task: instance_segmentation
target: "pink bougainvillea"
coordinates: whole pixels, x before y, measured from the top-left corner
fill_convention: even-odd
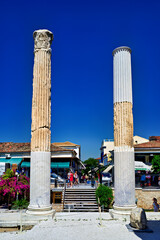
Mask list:
[[[26,197],[26,195],[29,191],[30,186],[29,183],[29,178],[24,175],[20,175],[22,174],[16,176],[15,172],[9,175],[9,171],[13,171],[11,170],[10,169],[7,174],[6,172],[0,179],[0,195],[3,196],[7,196],[12,198],[15,199],[17,195],[21,196],[22,197]]]

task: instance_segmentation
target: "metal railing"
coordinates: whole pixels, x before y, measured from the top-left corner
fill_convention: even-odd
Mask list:
[[[66,181],[65,179],[64,184],[63,197],[63,210],[64,208],[65,198],[66,186]]]

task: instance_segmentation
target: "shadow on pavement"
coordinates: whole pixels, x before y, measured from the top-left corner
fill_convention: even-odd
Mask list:
[[[134,231],[135,235],[137,235],[140,239],[145,240],[160,240],[160,221],[156,220],[149,220],[148,222],[147,220],[148,228],[149,229],[153,231],[154,232],[142,232]]]

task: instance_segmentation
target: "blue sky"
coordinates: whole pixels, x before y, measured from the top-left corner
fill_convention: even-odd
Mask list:
[[[159,59],[160,53],[160,1],[135,0],[131,1],[83,0],[21,1],[0,0],[0,26],[1,32],[0,43],[1,49],[0,56],[0,75],[1,79],[0,94],[0,108],[1,112],[0,125],[0,142],[29,142],[31,137],[31,107],[32,101],[33,57],[33,31],[39,29],[48,29],[53,32],[54,36],[52,47],[52,105],[51,138],[52,142],[70,141],[81,145],[82,160],[92,157],[99,157],[101,143],[104,138],[113,139],[113,65],[112,52],[114,48],[121,46],[129,46],[132,50],[133,105],[134,127],[134,135],[139,135],[147,138],[152,135],[160,135],[160,113],[159,109],[160,95],[160,63]]]

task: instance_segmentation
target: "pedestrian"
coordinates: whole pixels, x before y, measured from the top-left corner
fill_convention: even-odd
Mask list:
[[[83,175],[83,183],[85,183],[85,175]]]
[[[78,176],[78,183],[81,183],[81,179],[82,175],[80,170]]]
[[[67,175],[67,187],[70,187],[70,170]]]
[[[158,184],[160,188],[160,175],[158,178]]]
[[[75,171],[74,176],[75,181],[74,182],[75,185],[78,185],[78,176],[77,171]]]
[[[146,178],[146,177],[144,172],[141,176],[140,183],[141,181],[141,186],[144,187],[145,186]]]
[[[149,172],[146,172],[146,180],[147,186],[151,186],[151,176]]]
[[[91,187],[94,187],[95,182],[95,178],[93,173],[91,173]]]
[[[74,172],[70,171],[70,186],[73,187],[73,173]]]
[[[154,212],[158,212],[159,210],[159,204],[157,203],[157,199],[155,198],[153,198],[153,204]]]
[[[88,176],[89,175],[85,174],[85,184],[87,184]]]

